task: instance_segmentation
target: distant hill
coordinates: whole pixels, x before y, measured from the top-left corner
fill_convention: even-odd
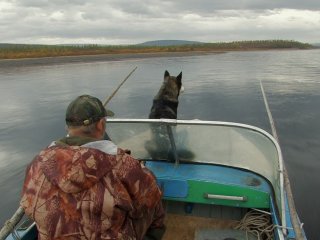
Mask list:
[[[154,41],[149,41],[142,43],[136,45],[143,46],[173,46],[188,45],[199,44],[203,44],[203,42],[194,41],[180,40],[158,40]]]
[[[0,43],[0,49],[16,49],[23,48],[36,47],[51,46],[49,45],[32,44],[23,44],[7,43]]]
[[[15,47],[18,45],[16,44],[2,43],[0,43],[0,48],[10,48]]]

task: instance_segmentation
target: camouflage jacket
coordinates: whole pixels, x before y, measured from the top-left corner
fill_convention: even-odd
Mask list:
[[[39,153],[27,168],[20,205],[25,209],[26,214],[35,220],[39,233],[39,239],[142,239],[147,230],[163,228],[164,212],[161,202],[161,192],[158,187],[154,176],[150,171],[121,149],[115,148],[111,145],[111,150],[99,149],[94,148],[95,142],[90,142],[81,146],[71,146],[67,144],[53,144]],[[117,150],[115,155],[106,152]],[[96,141],[101,146],[106,141]]]

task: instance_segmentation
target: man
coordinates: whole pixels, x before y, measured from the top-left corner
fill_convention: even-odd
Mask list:
[[[82,95],[71,102],[66,111],[67,136],[53,143],[37,155],[27,169],[22,195],[21,205],[25,210],[26,214],[35,220],[39,234],[39,239],[115,239],[160,239],[164,231],[164,212],[161,202],[161,192],[156,183],[154,175],[140,163],[110,141],[104,139],[106,127],[105,117],[107,113],[100,100],[88,95]]]

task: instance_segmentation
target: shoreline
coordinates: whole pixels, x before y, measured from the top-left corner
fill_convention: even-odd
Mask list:
[[[207,55],[220,54],[227,53],[227,51],[187,51],[185,52],[163,52],[141,53],[126,53],[106,54],[84,55],[60,56],[48,57],[26,58],[4,59],[0,59],[0,68],[7,67],[29,66],[50,65],[54,64],[55,65],[73,63],[88,63],[93,62],[114,61],[118,61],[138,59],[154,58],[163,57],[174,57],[197,56]]]
[[[197,56],[201,56],[219,54],[224,54],[230,52],[235,52],[262,51],[267,51],[300,50],[302,49],[288,49],[282,48],[284,49],[241,49],[233,50],[227,49],[207,51],[187,51],[165,52],[158,52],[136,53],[119,53],[103,54],[81,55],[58,56],[46,57],[24,58],[0,59],[0,68],[9,67],[32,66],[56,65],[72,63],[86,63],[95,62],[114,61],[118,61],[138,59],[142,59],[164,57],[176,57]]]
[[[247,41],[220,42],[212,43],[204,43],[181,45],[121,45],[69,45],[50,45],[28,44],[0,44],[0,63],[14,62],[18,63],[23,61],[28,64],[60,63],[98,61],[113,61],[137,58],[137,59],[155,57],[176,57],[214,54],[230,52],[258,51],[289,50],[303,50],[316,48],[313,45],[291,40],[251,40]]]

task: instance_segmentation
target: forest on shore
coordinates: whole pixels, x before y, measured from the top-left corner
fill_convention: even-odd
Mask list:
[[[261,50],[284,49],[311,49],[316,47],[313,45],[296,41],[280,40],[258,40],[254,41],[240,41],[228,42],[206,43],[194,43],[184,44],[182,40],[182,44],[166,45],[165,46],[160,44],[152,46],[147,44],[125,45],[109,45],[87,44],[54,45],[22,44],[0,44],[0,59],[10,59],[33,58],[67,56],[77,56],[90,55],[111,54],[157,53],[176,52],[216,52]]]

